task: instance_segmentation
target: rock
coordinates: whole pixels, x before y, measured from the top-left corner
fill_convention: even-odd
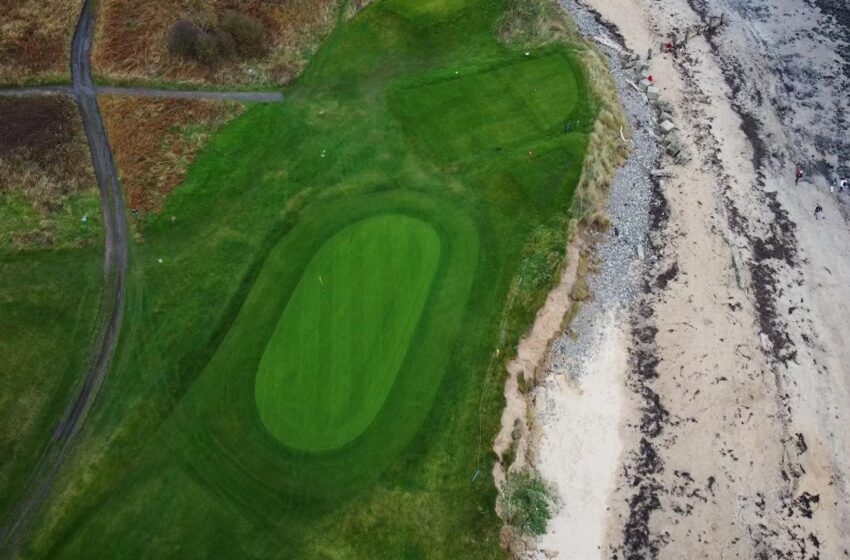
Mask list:
[[[676,128],[673,122],[669,120],[665,120],[660,123],[659,127],[662,133],[666,135],[673,131]]]
[[[550,559],[555,558],[559,556],[559,552],[557,551],[552,550],[548,549],[543,549],[542,552],[546,558]]]
[[[650,83],[648,79],[643,79],[639,84],[641,90],[645,92],[651,85],[651,81]]]

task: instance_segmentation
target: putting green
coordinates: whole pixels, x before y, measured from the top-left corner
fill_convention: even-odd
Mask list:
[[[284,310],[260,362],[255,390],[258,409],[264,424],[275,437],[287,446],[306,451],[326,451],[348,444],[366,429],[381,409],[402,363],[431,288],[440,255],[440,239],[433,227],[420,220],[402,215],[389,215],[367,219],[345,228],[324,244],[308,265]]]

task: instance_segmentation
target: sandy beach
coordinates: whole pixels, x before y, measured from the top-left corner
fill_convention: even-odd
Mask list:
[[[678,136],[692,158],[679,165],[665,157],[657,164],[666,173],[651,188],[649,216],[644,246],[647,254],[633,280],[638,288],[613,302],[603,297],[586,307],[581,327],[594,331],[581,342],[554,343],[543,367],[549,374],[531,396],[535,412],[531,460],[561,498],[547,534],[515,554],[520,557],[586,559],[702,558],[827,559],[848,557],[850,545],[850,349],[847,322],[850,317],[850,192],[830,192],[832,178],[850,176],[847,110],[850,87],[850,8],[837,2],[793,0],[667,0],[591,0],[578,4],[563,2],[578,20],[591,16],[613,44],[646,57],[653,48],[649,69],[662,97],[672,103]],[[724,26],[692,37],[672,53],[659,53],[662,44],[723,15]],[[644,125],[633,115],[633,124],[638,132]],[[796,166],[805,176],[795,185]],[[601,246],[621,241],[611,236]]]

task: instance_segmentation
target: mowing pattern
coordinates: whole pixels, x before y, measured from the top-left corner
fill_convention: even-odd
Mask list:
[[[448,76],[442,73],[424,79],[425,83],[421,83],[402,88],[394,99],[396,110],[410,128],[409,133],[413,138],[420,139],[434,156],[442,161],[450,161],[488,151],[526,146],[536,139],[559,131],[574,108],[577,100],[577,85],[570,62],[562,55],[558,53],[527,61],[512,61],[479,70],[450,71]]]
[[[334,449],[352,440],[365,430],[381,409],[402,363],[431,287],[439,257],[439,238],[433,228],[418,220],[401,216],[382,216],[360,222],[341,231],[325,244],[311,261],[290,298],[259,365],[256,393],[259,412],[266,426],[283,443],[297,449],[314,451]]]
[[[69,468],[26,555],[38,558],[79,558],[97,554],[122,558],[495,558],[500,552],[486,445],[497,427],[502,402],[498,367],[532,319],[559,267],[568,213],[595,114],[581,69],[564,46],[518,49],[501,44],[493,34],[504,3],[490,0],[390,0],[377,2],[337,29],[281,104],[253,107],[218,131],[190,168],[185,182],[165,200],[162,213],[148,218],[134,249],[135,265],[125,331],[110,380],[89,419],[75,468]]]

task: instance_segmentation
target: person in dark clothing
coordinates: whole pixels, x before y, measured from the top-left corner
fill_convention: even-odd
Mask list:
[[[822,217],[823,209],[821,205],[817,204],[814,211],[814,215],[816,219],[820,219]]]
[[[804,175],[804,173],[801,167],[798,167],[795,174],[795,185],[798,185],[799,181]]]

